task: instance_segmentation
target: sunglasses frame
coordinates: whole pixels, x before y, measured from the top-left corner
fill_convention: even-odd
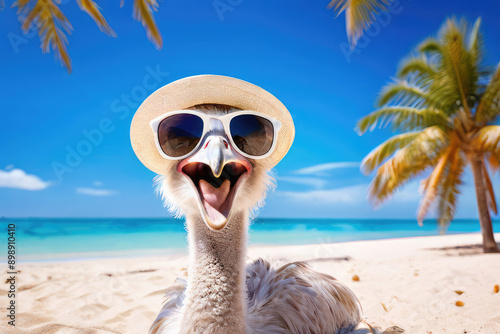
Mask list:
[[[170,160],[182,160],[194,154],[199,148],[207,134],[211,129],[211,119],[219,120],[222,123],[224,131],[230,142],[232,148],[242,156],[251,159],[263,159],[271,155],[276,146],[279,129],[281,128],[281,122],[272,118],[267,115],[255,111],[247,110],[236,111],[223,115],[210,115],[198,110],[178,110],[169,112],[168,112],[151,120],[150,125],[154,133],[156,146],[161,156]],[[177,115],[178,114],[186,114],[195,115],[201,118],[203,122],[203,130],[198,143],[190,152],[182,156],[176,157],[172,157],[168,155],[162,150],[158,133],[160,122],[171,116]],[[271,122],[273,126],[273,140],[270,148],[264,155],[254,156],[246,153],[239,149],[233,140],[230,130],[230,123],[233,118],[242,115],[253,115],[261,117]]]

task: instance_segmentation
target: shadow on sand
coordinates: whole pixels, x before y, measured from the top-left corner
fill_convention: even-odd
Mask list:
[[[478,255],[485,254],[483,251],[483,246],[480,244],[476,244],[472,245],[467,245],[450,247],[436,248],[431,248],[428,250],[436,251],[440,251],[445,252],[446,257],[447,256],[457,256]],[[500,249],[500,243],[497,243],[497,248]],[[500,253],[500,251],[499,251],[495,253]]]

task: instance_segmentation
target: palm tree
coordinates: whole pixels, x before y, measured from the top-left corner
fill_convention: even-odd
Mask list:
[[[345,11],[346,19],[346,30],[350,45],[353,47],[356,45],[357,41],[363,34],[364,30],[367,30],[375,19],[377,14],[381,11],[386,11],[393,0],[332,0],[328,6],[329,9],[334,8],[334,11],[339,15]]]
[[[497,213],[497,206],[489,171],[497,171],[500,167],[500,126],[494,124],[500,114],[500,65],[494,70],[484,66],[482,60],[484,51],[482,38],[479,30],[481,20],[477,19],[471,28],[464,19],[459,22],[453,18],[445,21],[437,38],[428,38],[418,46],[414,54],[402,62],[395,81],[383,89],[377,102],[379,109],[364,117],[356,125],[361,134],[377,126],[392,125],[392,129],[398,133],[377,147],[364,158],[362,168],[365,173],[376,172],[369,189],[369,196],[374,204],[380,204],[410,180],[430,169],[430,174],[421,183],[422,196],[417,216],[420,225],[432,204],[436,204],[440,224],[445,226],[451,221],[455,213],[465,168],[470,165],[473,173],[477,202],[485,252],[496,252],[497,248],[493,233],[490,211]]]
[[[12,6],[18,8],[17,14],[21,17],[22,29],[25,33],[32,27],[37,30],[41,40],[41,46],[44,53],[49,52],[51,48],[61,60],[69,72],[71,72],[71,60],[68,53],[66,45],[68,41],[66,34],[70,34],[73,28],[68,20],[59,7],[60,0],[17,0],[13,2]],[[162,46],[162,38],[153,16],[153,12],[158,10],[158,4],[156,0],[134,0],[133,13],[134,19],[140,21],[146,29],[149,38],[159,50]],[[106,21],[102,14],[98,5],[92,0],[76,0],[81,10],[87,13],[97,24],[100,30],[112,37],[116,37],[116,34]],[[0,8],[3,8],[4,1],[0,0]],[[123,6],[123,0],[119,6]]]

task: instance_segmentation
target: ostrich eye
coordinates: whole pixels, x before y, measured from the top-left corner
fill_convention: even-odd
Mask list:
[[[230,125],[231,136],[236,146],[243,152],[249,155],[256,156],[261,156],[267,153],[271,148],[273,142],[274,128],[272,123],[265,118],[254,115],[240,115],[232,118]]]
[[[190,114],[178,114],[166,118],[160,122],[158,129],[158,139],[163,152],[170,157],[180,157],[189,153],[194,150],[199,142],[203,132],[203,120],[198,116]]]

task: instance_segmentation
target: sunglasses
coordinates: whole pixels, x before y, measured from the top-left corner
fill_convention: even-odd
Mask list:
[[[277,133],[281,126],[280,122],[260,113],[248,110],[232,112],[225,115],[209,115],[203,112],[194,110],[180,110],[166,113],[152,120],[150,124],[154,132],[156,145],[159,152],[164,158],[180,160],[189,156],[198,149],[204,138],[217,124],[217,120],[222,124],[223,128],[233,147],[238,153],[247,158],[254,159],[262,159],[268,157],[273,151],[276,145]]]

